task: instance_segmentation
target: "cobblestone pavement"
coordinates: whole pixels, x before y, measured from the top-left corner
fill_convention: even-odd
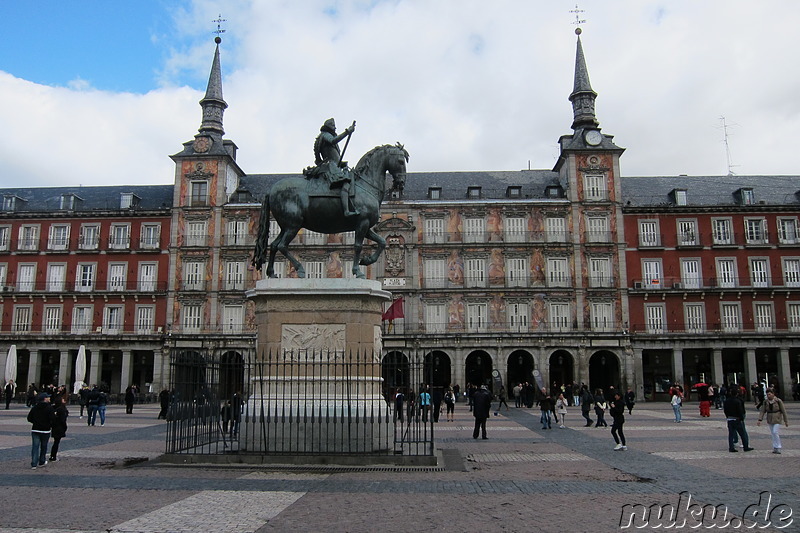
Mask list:
[[[788,402],[790,428],[782,428],[783,454],[773,454],[767,426],[755,427],[756,411],[749,405],[748,429],[755,452],[729,454],[725,421],[721,410],[712,410],[711,418],[700,419],[696,404],[684,405],[684,422],[675,425],[669,404],[640,403],[626,419],[627,451],[616,451],[608,428],[584,427],[578,408],[570,409],[566,429],[541,430],[538,410],[512,409],[488,421],[489,440],[472,440],[472,417],[464,403],[457,405],[455,421],[435,425],[437,448],[445,459],[438,468],[358,468],[316,467],[304,470],[246,466],[177,466],[158,463],[165,446],[165,422],[156,420],[156,406],[137,406],[132,415],[125,414],[124,407],[110,406],[105,426],[88,427],[72,406],[68,436],[62,441],[59,461],[30,470],[30,426],[25,419],[28,410],[19,404],[0,412],[0,463],[3,495],[0,499],[0,533],[31,532],[232,532],[303,531],[362,532],[427,531],[435,529],[483,531],[603,532],[619,530],[624,505],[679,505],[680,493],[690,494],[694,502],[724,507],[733,515],[741,516],[750,505],[762,504],[761,491],[771,493],[770,508],[797,511],[784,531],[800,531],[800,403]]]

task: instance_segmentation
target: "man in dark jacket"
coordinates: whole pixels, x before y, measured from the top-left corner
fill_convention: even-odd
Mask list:
[[[39,466],[43,466],[47,464],[47,448],[53,423],[55,419],[55,413],[50,401],[50,396],[45,393],[40,393],[37,397],[37,402],[31,409],[27,417],[28,422],[32,423],[32,441],[31,464],[32,469],[36,469]]]
[[[733,453],[738,452],[735,446],[737,433],[738,434],[744,447],[745,453],[754,449],[749,447],[749,438],[744,425],[744,420],[746,413],[744,403],[739,396],[739,392],[736,388],[732,388],[728,395],[723,407],[725,416],[727,420],[728,432],[729,452]]]
[[[583,385],[581,389],[581,394],[580,398],[581,410],[582,415],[586,420],[585,427],[589,427],[593,425],[593,421],[589,414],[591,410],[592,406],[594,402],[593,398],[586,385]]]
[[[473,406],[473,414],[475,418],[475,424],[472,438],[477,439],[480,431],[482,434],[482,438],[487,440],[486,427],[486,421],[490,414],[492,397],[484,384],[479,389],[474,392],[472,400]]]

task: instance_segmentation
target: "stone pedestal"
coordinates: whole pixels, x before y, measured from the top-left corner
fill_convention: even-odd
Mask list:
[[[381,390],[382,378],[380,374],[381,332],[380,324],[383,305],[392,296],[377,281],[352,279],[265,279],[246,295],[256,304],[258,371],[252,378],[253,392],[248,399],[247,437],[240,444],[242,450],[265,453],[297,453],[312,454],[375,453],[390,446],[391,419]]]

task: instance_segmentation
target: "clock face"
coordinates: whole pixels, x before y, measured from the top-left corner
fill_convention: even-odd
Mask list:
[[[204,153],[208,151],[210,147],[211,143],[211,139],[208,137],[202,136],[196,138],[193,144],[194,151],[200,153]]]
[[[600,132],[596,130],[589,130],[585,135],[585,141],[590,145],[594,146],[599,145],[602,141],[602,136]]]

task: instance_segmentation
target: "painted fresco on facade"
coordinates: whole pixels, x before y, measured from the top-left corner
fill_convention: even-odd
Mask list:
[[[449,328],[457,330],[463,330],[465,322],[464,318],[465,310],[465,306],[461,296],[457,295],[451,299],[448,305],[448,322]]]
[[[463,260],[456,250],[451,252],[451,253],[447,261],[447,267],[448,269],[447,278],[451,285],[463,286],[464,280],[464,269]]]
[[[491,249],[488,268],[488,279],[490,285],[504,285],[505,281],[505,268],[502,250],[498,248]]]

